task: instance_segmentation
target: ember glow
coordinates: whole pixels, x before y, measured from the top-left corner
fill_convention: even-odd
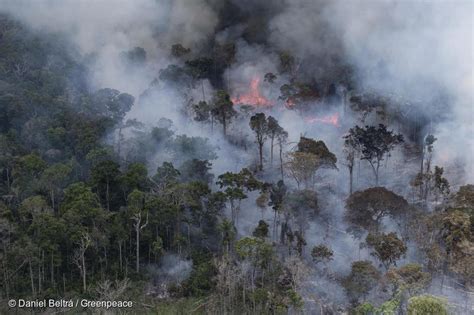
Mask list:
[[[232,102],[237,105],[251,105],[256,107],[259,106],[272,106],[273,102],[269,100],[262,95],[260,91],[260,78],[254,77],[250,83],[249,90],[247,93],[231,98]]]
[[[314,123],[319,123],[332,125],[336,127],[339,127],[339,115],[340,114],[336,113],[335,114],[318,117],[309,117],[305,118],[305,122],[313,124]]]

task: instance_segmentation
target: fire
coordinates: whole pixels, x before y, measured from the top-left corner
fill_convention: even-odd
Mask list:
[[[261,80],[259,76],[254,76],[251,81],[247,92],[243,94],[237,96],[231,97],[232,102],[236,105],[250,105],[256,107],[269,107],[274,105],[275,103],[267,98],[261,94],[260,89],[260,84]],[[305,122],[312,124],[318,123],[330,125],[337,127],[340,127],[339,120],[339,114],[337,113],[321,116],[312,116],[304,118]],[[279,109],[281,110],[284,108],[288,109],[292,109],[296,105],[296,101],[292,98],[288,98],[283,107]]]
[[[260,78],[254,77],[251,81],[250,85],[249,90],[246,94],[240,95],[236,97],[232,97],[231,99],[234,104],[242,105],[263,106],[272,106],[273,103],[262,95],[261,96],[259,85],[260,87]]]
[[[338,127],[339,127],[339,117],[338,113],[335,113],[335,114],[318,117],[309,117],[305,118],[305,121],[308,123],[320,123],[332,125]]]

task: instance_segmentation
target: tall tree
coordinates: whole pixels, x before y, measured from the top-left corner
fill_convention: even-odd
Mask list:
[[[407,248],[403,241],[398,238],[396,233],[392,232],[387,234],[383,233],[377,234],[371,233],[370,232],[366,238],[366,243],[373,251],[371,254],[379,259],[387,270],[392,264],[396,265],[396,261],[402,257],[406,252]]]
[[[375,187],[353,193],[346,201],[346,211],[345,218],[353,227],[360,228],[364,228],[370,230],[377,230],[383,217],[387,216],[398,217],[403,216],[409,208],[408,202],[404,198],[385,188],[381,187]]]
[[[248,198],[244,191],[253,191],[262,188],[262,183],[256,179],[253,175],[248,169],[244,168],[238,173],[227,172],[218,176],[218,180],[217,183],[221,189],[225,187],[224,193],[229,201],[231,208],[231,218],[233,225],[237,221],[240,208],[241,200]]]
[[[132,214],[131,220],[134,220],[133,226],[135,231],[136,239],[135,238],[136,244],[136,264],[135,268],[137,273],[139,272],[140,262],[140,234],[143,229],[148,225],[148,212],[144,215],[145,194],[142,192],[137,190],[133,190],[130,194],[128,198],[128,206]]]
[[[357,126],[349,130],[348,136],[351,141],[350,145],[355,145],[354,149],[359,152],[362,160],[368,161],[373,171],[375,179],[375,185],[378,185],[379,177],[379,171],[381,164],[384,159],[397,145],[401,144],[404,140],[402,134],[396,134],[392,131],[387,130],[386,126],[380,123],[378,127],[372,126],[367,126],[364,128]]]
[[[272,116],[268,116],[267,121],[267,130],[268,136],[270,139],[270,164],[273,165],[274,147],[274,140],[283,132],[284,132],[283,128],[279,125],[277,120],[273,117]]]
[[[254,132],[256,137],[256,141],[258,146],[259,156],[259,168],[261,172],[263,169],[263,149],[264,143],[267,137],[268,131],[268,123],[266,117],[264,113],[257,113],[250,118],[250,127]]]
[[[349,193],[352,194],[353,190],[353,172],[355,160],[356,155],[359,150],[358,149],[358,143],[353,134],[349,133],[343,137],[344,139],[344,148],[343,150],[345,154],[346,164],[347,167],[349,171]]]
[[[301,184],[304,184],[306,188],[313,188],[315,183],[315,176],[317,170],[323,167],[332,168],[336,168],[337,157],[331,152],[329,150],[323,141],[316,141],[313,139],[301,137],[296,151],[289,154],[289,160],[287,163],[287,168],[297,183],[299,189]]]
[[[223,133],[225,137],[227,133],[227,127],[231,120],[238,113],[234,110],[232,101],[230,100],[230,96],[224,90],[218,90],[214,99],[213,107],[211,110],[211,115],[221,123],[223,127]]]
[[[281,179],[283,182],[284,178],[284,172],[283,153],[283,148],[286,143],[288,138],[288,134],[286,131],[282,130],[277,136],[277,138],[279,149],[280,170]]]

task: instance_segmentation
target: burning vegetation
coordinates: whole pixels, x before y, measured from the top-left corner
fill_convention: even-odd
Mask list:
[[[261,80],[258,76],[254,76],[251,80],[247,91],[237,96],[231,98],[232,102],[236,105],[249,105],[255,107],[264,107],[273,106],[275,102],[273,102],[262,95],[260,88],[260,84]]]
[[[460,20],[470,27],[469,19],[456,19],[458,13],[473,12],[459,2],[438,8],[438,1],[315,1],[185,1],[91,1],[85,6],[72,1],[37,0],[26,6],[20,1],[8,1],[0,7],[0,293],[0,314],[23,312],[8,307],[7,300],[77,299],[133,301],[132,314],[365,314],[472,314],[474,301],[474,190],[472,182],[471,126],[466,124],[465,100],[473,100],[459,88],[473,59],[455,58],[470,41],[457,29]],[[65,311],[53,307],[29,312],[57,313]],[[77,308],[71,313],[106,312]],[[455,63],[461,62],[461,76]],[[438,28],[441,21],[450,27]]]

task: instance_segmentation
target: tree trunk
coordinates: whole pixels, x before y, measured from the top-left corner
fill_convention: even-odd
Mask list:
[[[261,172],[263,169],[263,142],[259,142],[259,168]]]
[[[6,168],[7,184],[8,192],[10,192],[10,187],[11,189],[10,182],[10,172],[8,167]]]
[[[353,191],[353,166],[349,166],[348,169],[349,167],[349,187],[350,195],[352,195]]]
[[[55,201],[54,192],[54,188],[51,188],[51,193],[50,191],[51,197],[51,202],[53,211],[54,213],[55,207]]]
[[[281,176],[282,182],[284,179],[283,162],[282,154],[283,148],[282,149],[282,144],[280,144],[279,149],[280,166]]]
[[[82,267],[82,276],[83,288],[83,292],[86,292],[87,288],[86,279],[86,272],[85,255],[85,251],[83,251],[81,255]]]
[[[34,283],[34,278],[32,265],[31,258],[29,260],[29,264],[30,278],[31,286],[32,296],[35,297],[36,295],[36,293]]]
[[[273,159],[274,143],[274,136],[271,137],[270,154],[270,165],[273,165]]]
[[[122,262],[122,241],[120,241],[122,240],[118,241],[119,249],[119,265],[120,271],[121,273],[123,269]]]
[[[51,251],[51,282],[53,287],[55,287],[54,274],[54,253],[55,252]]]
[[[107,210],[110,211],[109,193],[109,181],[107,178],[106,187],[106,194],[107,206]]]
[[[226,136],[226,126],[227,128],[226,124],[226,120],[224,116],[222,121],[223,127],[223,134],[225,138]]]
[[[139,238],[140,230],[139,225],[139,221],[136,228],[136,271],[138,274],[139,270]]]

